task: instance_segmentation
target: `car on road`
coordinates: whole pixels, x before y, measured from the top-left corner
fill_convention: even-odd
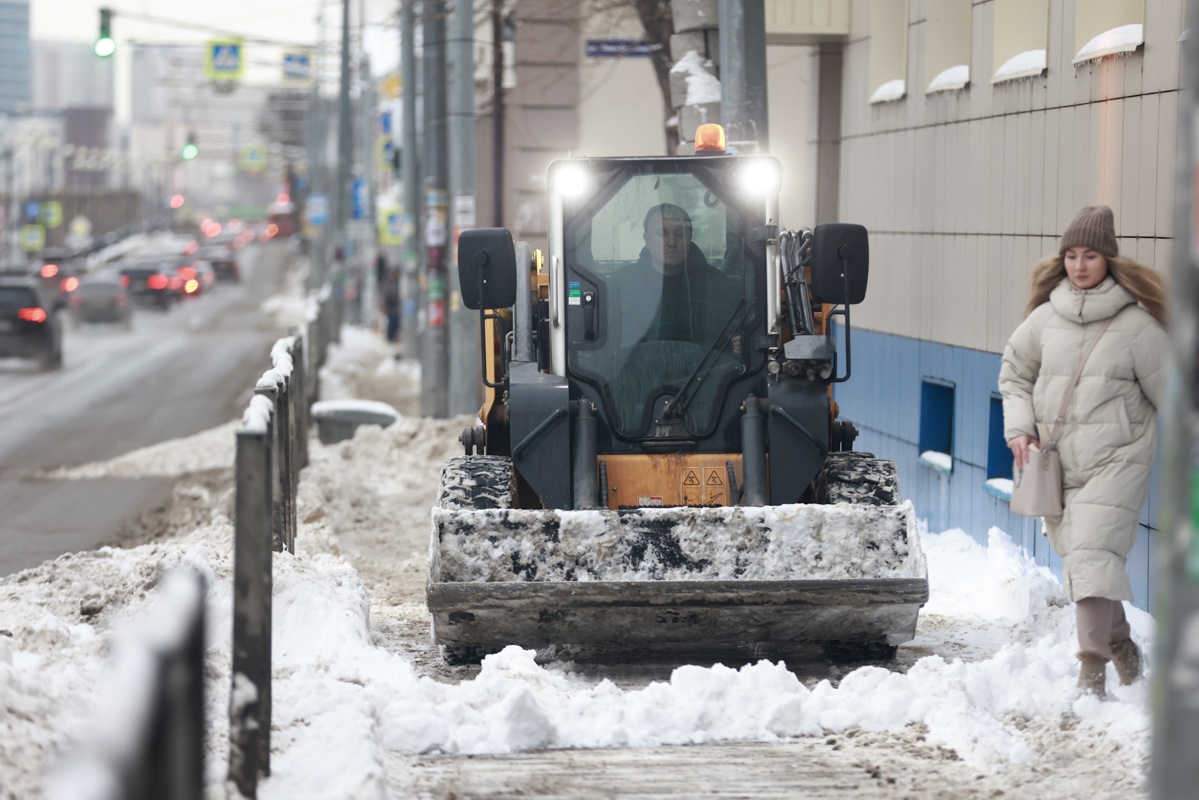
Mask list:
[[[229,244],[220,243],[201,246],[196,254],[196,258],[208,262],[212,267],[219,281],[237,282],[240,278],[240,270],[234,249]]]
[[[167,310],[178,297],[177,287],[172,288],[172,276],[178,281],[171,266],[157,261],[127,263],[119,268],[120,283],[124,285],[135,304]]]
[[[61,368],[62,363],[62,344],[60,327],[56,316],[33,279],[14,277],[0,277],[0,358],[35,358],[44,370]]]
[[[127,331],[132,327],[132,305],[127,288],[123,286],[119,276],[103,274],[99,275],[86,276],[80,280],[78,286],[69,295],[70,318],[72,326],[76,328],[85,323],[105,322],[118,324]]]
[[[68,296],[78,281],[72,279],[77,277],[79,265],[70,250],[63,248],[46,248],[41,254],[32,264],[32,273],[40,285],[44,297],[56,311],[66,308],[69,302]]]

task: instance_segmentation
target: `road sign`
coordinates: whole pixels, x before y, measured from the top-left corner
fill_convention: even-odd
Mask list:
[[[404,215],[402,207],[395,206],[380,208],[379,215],[378,235],[380,243],[384,245],[403,245],[406,235],[411,235],[411,220]]]
[[[307,52],[284,52],[283,57],[283,80],[305,82],[312,79],[312,55]]]
[[[318,194],[314,194],[309,197],[307,201],[305,211],[307,220],[311,225],[320,226],[327,224],[328,220],[328,201],[326,196]]]
[[[93,226],[88,217],[82,215],[78,215],[73,218],[69,224],[69,231],[71,235],[78,237],[87,237],[91,235]]]
[[[242,146],[239,159],[241,168],[245,171],[252,172],[257,172],[263,170],[267,165],[267,151],[265,146],[260,144]]]
[[[45,246],[45,228],[40,225],[25,225],[21,230],[20,240],[22,249],[27,252],[34,252],[41,251]]]
[[[206,43],[205,54],[205,75],[209,78],[215,80],[236,80],[241,78],[244,73],[245,65],[245,57],[243,40],[237,36],[232,38],[211,39]]]
[[[647,42],[628,39],[587,39],[585,49],[586,57],[591,58],[650,57],[662,45],[654,45]]]
[[[367,187],[364,179],[358,178],[353,181],[352,188],[352,193],[351,218],[357,220],[365,218],[367,203]]]
[[[25,217],[28,221],[32,222],[38,219],[40,208],[40,203],[36,201],[30,201],[25,204]]]
[[[40,212],[42,221],[45,226],[52,229],[57,228],[62,224],[62,206],[60,201],[47,201],[42,204]]]

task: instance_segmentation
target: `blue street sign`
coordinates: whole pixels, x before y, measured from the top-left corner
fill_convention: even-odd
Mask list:
[[[392,133],[392,115],[390,111],[383,111],[380,116],[380,123],[381,133],[386,135]]]
[[[38,219],[38,215],[40,211],[40,203],[36,201],[30,201],[25,204],[25,215],[27,220],[31,221],[35,221]]]
[[[658,49],[659,45],[653,45],[647,42],[628,39],[587,39],[586,44],[586,56],[590,58],[615,57],[649,57]]]
[[[307,199],[306,206],[306,215],[309,222],[313,225],[321,226],[327,224],[328,220],[328,201],[326,195],[314,194]]]
[[[312,77],[311,60],[310,54],[299,52],[288,52],[283,54],[283,77],[288,80],[308,80]]]
[[[352,219],[363,219],[365,216],[365,211],[367,203],[366,192],[366,184],[364,179],[359,178],[354,180],[352,187]]]

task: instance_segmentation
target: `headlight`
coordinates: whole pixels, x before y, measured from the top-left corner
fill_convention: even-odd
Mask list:
[[[749,158],[740,166],[738,182],[742,191],[753,196],[762,197],[777,194],[780,186],[780,167],[775,160],[767,158]]]
[[[552,175],[552,188],[555,193],[564,198],[577,198],[590,190],[592,182],[591,176],[581,164],[567,162],[557,165]]]

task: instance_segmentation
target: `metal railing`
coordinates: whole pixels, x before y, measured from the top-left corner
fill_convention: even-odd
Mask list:
[[[204,794],[205,710],[205,581],[199,574],[186,568],[166,574],[148,611],[127,628],[127,636],[116,638],[107,690],[95,715],[95,731],[47,782],[46,800],[155,800],[162,798],[201,800]]]

